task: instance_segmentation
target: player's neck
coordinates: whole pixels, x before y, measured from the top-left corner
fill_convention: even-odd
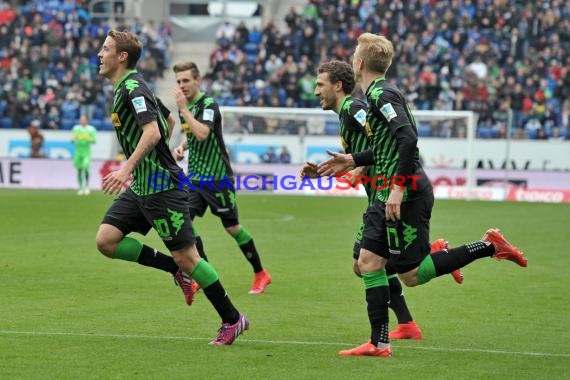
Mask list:
[[[361,83],[362,89],[366,92],[369,87],[376,79],[380,77],[384,77],[385,75],[384,73],[376,72],[370,72],[366,71],[368,72],[362,72],[361,77]]]
[[[119,66],[116,71],[108,77],[114,87],[115,87],[120,80],[132,70],[123,66]]]
[[[338,95],[335,103],[335,107],[334,109],[335,113],[340,114],[341,107],[346,97],[350,95],[349,94],[345,94],[343,93]]]

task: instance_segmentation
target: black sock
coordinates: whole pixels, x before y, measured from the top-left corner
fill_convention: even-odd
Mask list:
[[[255,246],[253,239],[251,239],[246,243],[239,246],[244,255],[251,265],[255,273],[261,272],[263,269],[260,258]]]
[[[235,324],[239,319],[239,313],[230,300],[225,290],[219,280],[203,289],[204,293],[210,302],[214,307],[220,316],[223,323]]]
[[[143,245],[141,252],[137,260],[138,263],[145,266],[151,267],[165,271],[175,275],[179,268],[176,264],[171,256],[163,254],[152,248],[146,245]]]
[[[197,235],[195,244],[198,251],[200,257],[207,261],[208,261],[208,259],[205,253],[202,240],[200,236],[198,236]]]
[[[397,276],[388,279],[389,286],[390,300],[389,306],[394,312],[397,318],[399,324],[406,323],[413,321],[411,314],[407,306],[400,281]]]
[[[431,255],[436,273],[437,276],[450,273],[455,270],[461,268],[478,259],[492,256],[495,252],[494,246],[487,242],[477,241],[455,248],[437,252]]]
[[[390,294],[388,286],[377,286],[366,289],[366,298],[368,315],[371,327],[371,343],[376,346],[380,343],[389,343],[388,332],[389,326],[388,305]]]

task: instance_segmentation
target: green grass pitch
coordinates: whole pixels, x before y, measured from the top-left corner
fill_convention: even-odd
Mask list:
[[[83,198],[70,191],[0,191],[0,379],[161,379],[165,378],[210,379],[566,379],[570,370],[569,243],[570,205],[436,201],[432,219],[432,239],[443,237],[453,246],[478,239],[489,226],[501,227],[507,238],[523,249],[529,260],[528,269],[490,259],[480,260],[464,269],[465,283],[457,286],[448,275],[421,287],[405,289],[410,308],[425,335],[422,341],[393,341],[393,358],[341,358],[336,352],[364,342],[369,334],[362,284],[351,272],[352,243],[365,206],[365,199],[255,195],[238,195],[241,223],[249,229],[275,282],[260,296],[247,295],[253,274],[234,241],[225,232],[217,219],[209,214],[197,222],[209,257],[234,302],[251,320],[251,328],[230,347],[212,347],[207,344],[216,334],[220,321],[202,293],[198,294],[193,307],[186,307],[181,292],[166,273],[134,264],[106,259],[95,250],[94,237],[100,221],[112,198],[98,193]],[[154,231],[142,241],[164,250]]]

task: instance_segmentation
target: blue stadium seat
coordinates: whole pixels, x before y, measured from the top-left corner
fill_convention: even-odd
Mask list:
[[[431,126],[428,124],[421,123],[417,125],[418,137],[431,137],[432,135],[432,133]]]
[[[100,130],[105,131],[112,131],[114,130],[114,126],[113,125],[109,119],[105,119],[102,123],[100,129]]]
[[[258,45],[254,43],[246,43],[244,47],[244,53],[248,55],[257,55],[258,53]]]
[[[104,109],[103,109],[99,107],[95,107],[92,117],[94,119],[104,119],[105,117]]]
[[[90,120],[89,123],[90,124],[98,130],[100,130],[102,125],[104,121],[102,119],[96,118],[94,118]]]
[[[70,130],[72,129],[74,125],[78,124],[78,120],[75,119],[65,118],[61,120],[60,129],[63,130]]]
[[[4,129],[14,128],[11,118],[7,117],[4,117],[0,118],[0,128],[6,128]]]
[[[339,131],[339,123],[336,121],[326,121],[324,131],[326,135],[338,135]]]
[[[248,39],[249,39],[249,43],[253,43],[258,44],[261,42],[262,35],[261,31],[253,30],[251,31],[250,31]]]
[[[484,126],[481,126],[477,128],[477,137],[480,138],[484,139],[488,139],[493,137],[492,134],[493,133],[492,128]]]

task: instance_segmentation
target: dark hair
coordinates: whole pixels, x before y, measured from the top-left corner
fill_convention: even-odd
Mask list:
[[[190,70],[192,73],[193,78],[196,79],[200,77],[200,72],[197,66],[194,62],[191,62],[187,61],[189,62],[184,62],[178,63],[173,66],[173,69],[174,73],[177,73]]]
[[[124,52],[128,53],[127,66],[128,69],[134,69],[137,63],[141,56],[143,45],[142,43],[135,34],[129,31],[120,31],[113,29],[109,31],[107,35],[115,40],[116,45],[116,49],[117,53]]]
[[[317,70],[317,74],[328,73],[330,82],[333,83],[340,81],[342,84],[343,91],[347,94],[351,94],[353,92],[355,85],[355,80],[353,71],[351,65],[345,62],[334,60],[332,61],[326,62],[320,65]]]

